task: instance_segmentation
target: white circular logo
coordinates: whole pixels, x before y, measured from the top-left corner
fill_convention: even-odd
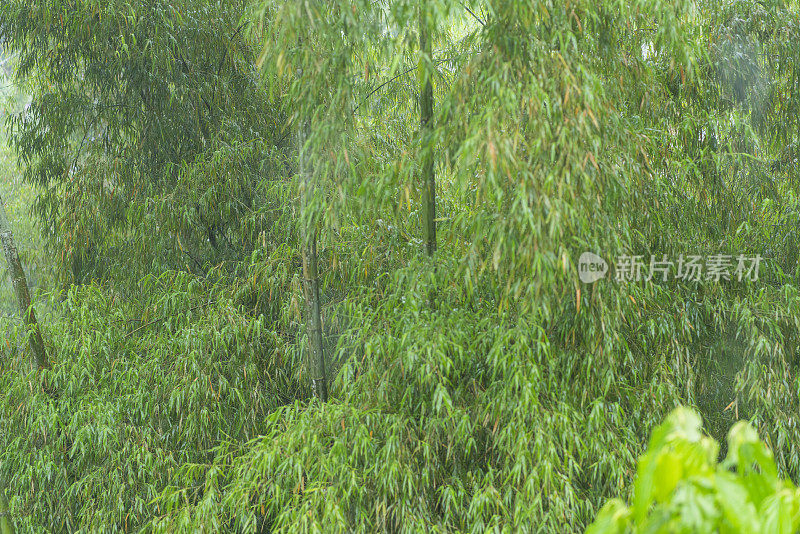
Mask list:
[[[587,283],[592,283],[604,277],[608,270],[608,264],[603,258],[591,252],[583,252],[579,258],[578,267],[579,277],[582,282]]]

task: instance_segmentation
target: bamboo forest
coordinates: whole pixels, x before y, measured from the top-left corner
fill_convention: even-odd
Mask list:
[[[800,4],[797,0],[0,0],[0,493],[0,534],[41,533],[799,533],[800,522]]]

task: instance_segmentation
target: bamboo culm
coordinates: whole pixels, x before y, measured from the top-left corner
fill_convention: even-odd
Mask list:
[[[298,145],[301,207],[301,247],[304,289],[306,305],[306,322],[309,341],[309,367],[313,395],[323,402],[327,401],[328,394],[322,330],[318,267],[316,225],[315,218],[307,216],[312,194],[316,192],[312,174],[309,170],[304,148],[307,137],[309,125],[307,121],[301,121],[298,131],[297,141]]]
[[[32,304],[28,288],[26,276],[22,267],[2,198],[0,198],[0,242],[8,265],[13,287],[15,293],[21,316],[29,331],[29,343],[38,368],[41,369],[50,367],[38,322]]]
[[[420,86],[420,128],[421,174],[423,193],[423,219],[425,244],[427,255],[432,256],[435,252],[437,247],[436,228],[436,190],[434,168],[434,156],[431,136],[432,132],[433,104],[433,91],[430,73],[426,64],[430,62],[432,53],[431,40],[426,1],[421,0],[420,5],[419,36],[420,56],[419,60]]]

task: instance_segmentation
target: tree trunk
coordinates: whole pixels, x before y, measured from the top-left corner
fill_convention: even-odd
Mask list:
[[[423,192],[423,220],[426,251],[429,256],[433,255],[437,248],[436,235],[436,189],[435,184],[432,130],[431,123],[433,115],[433,92],[430,72],[428,66],[431,60],[432,51],[430,31],[426,0],[421,0],[420,5],[419,36],[420,56],[419,60],[420,88],[420,129],[421,173]]]
[[[40,330],[31,301],[26,279],[14,241],[12,231],[5,210],[2,198],[0,198],[0,240],[9,268],[13,287],[22,317],[29,330],[29,343],[39,369],[49,368],[49,363]]]
[[[306,304],[306,323],[309,342],[309,369],[311,377],[312,391],[314,396],[325,402],[328,396],[326,374],[326,365],[323,348],[323,339],[317,259],[316,218],[307,216],[310,208],[310,200],[315,200],[316,187],[313,181],[313,175],[309,171],[304,149],[309,125],[307,121],[302,121],[298,129],[298,143],[301,207],[301,247],[304,289]]]

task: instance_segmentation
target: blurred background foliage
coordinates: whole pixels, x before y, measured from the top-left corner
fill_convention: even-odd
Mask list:
[[[321,1],[9,0],[0,5],[0,39],[16,85],[7,87],[1,184],[36,299],[54,369],[32,374],[22,365],[24,333],[14,325],[7,284],[2,285],[3,341],[0,345],[0,475],[18,531],[277,532],[582,531],[610,496],[627,498],[647,435],[679,403],[695,407],[718,442],[736,419],[748,419],[767,441],[781,478],[800,479],[798,200],[797,161],[800,63],[798,3],[773,0],[693,1],[339,0]],[[576,261],[587,249],[604,256],[763,255],[758,281],[579,282]],[[309,395],[298,228],[318,228],[322,312],[332,398],[324,404]],[[438,248],[432,261],[423,254],[420,161],[428,153],[436,158]],[[309,123],[303,149],[315,187],[310,210],[299,210],[296,131],[302,121]],[[419,86],[428,78],[434,87],[432,132],[419,135]],[[421,8],[431,22],[432,54],[420,54],[417,44]]]
[[[0,144],[0,198],[4,199],[6,211],[14,230],[16,239],[21,246],[19,251],[32,293],[50,288],[53,280],[53,267],[45,258],[43,253],[44,241],[36,227],[35,221],[29,215],[28,210],[35,200],[36,188],[24,182],[18,170],[16,157],[8,142],[7,135],[3,132]],[[27,104],[28,100],[20,89],[13,84],[13,75],[14,56],[3,54],[0,59],[0,115],[5,119],[21,110]],[[4,282],[0,286],[0,322],[4,329],[20,323],[14,295],[5,263],[0,268]]]

